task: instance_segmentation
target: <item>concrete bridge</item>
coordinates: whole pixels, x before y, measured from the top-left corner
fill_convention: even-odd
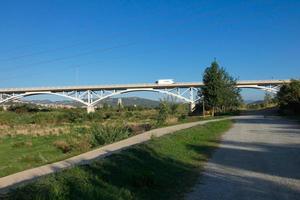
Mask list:
[[[203,86],[203,82],[182,82],[184,83],[162,84],[151,83],[137,84],[129,84],[107,85],[79,86],[53,87],[45,87],[23,88],[0,88],[0,104],[10,101],[22,98],[23,97],[37,95],[54,95],[67,98],[81,103],[87,107],[87,112],[94,112],[95,105],[101,101],[107,98],[126,93],[143,91],[161,93],[167,95],[172,96],[190,104],[191,112],[194,108],[196,103],[200,98],[197,94],[199,89]],[[241,88],[250,88],[257,89],[272,93],[277,93],[282,85],[291,81],[289,80],[252,80],[250,81],[238,81],[236,87]]]

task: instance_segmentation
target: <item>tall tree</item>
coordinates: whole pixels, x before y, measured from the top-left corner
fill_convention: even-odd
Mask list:
[[[226,109],[231,109],[236,107],[240,105],[242,101],[242,99],[240,93],[240,88],[237,88],[236,86],[236,82],[237,80],[231,76],[230,75],[224,68],[221,68],[222,79],[223,87],[222,92],[221,90],[222,101],[221,105],[224,110],[222,111],[226,111]]]
[[[226,108],[231,108],[238,105],[241,102],[240,89],[235,87],[236,83],[236,79],[229,75],[224,68],[219,67],[218,63],[215,61],[212,62],[210,67],[206,68],[204,73],[203,80],[204,85],[201,90],[201,94],[204,95],[204,101],[206,105],[212,110],[212,115],[216,114],[215,113],[216,109],[220,109],[224,110]]]

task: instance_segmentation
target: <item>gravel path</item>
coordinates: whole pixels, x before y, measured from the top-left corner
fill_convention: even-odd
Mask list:
[[[262,200],[295,200],[300,199],[300,129],[299,125],[288,120],[274,117],[266,117],[259,115],[251,115],[247,116],[242,116],[238,117],[232,129],[227,132],[224,136],[221,144],[205,167],[205,170],[197,185],[193,189],[186,197],[187,200]]]
[[[188,123],[176,125],[171,126],[152,130],[129,138],[109,145],[107,145],[89,152],[81,154],[77,156],[61,161],[54,163],[31,169],[27,170],[14,174],[4,177],[0,178],[0,194],[5,194],[9,189],[17,186],[21,184],[26,183],[42,176],[69,168],[75,165],[87,164],[91,162],[96,159],[100,159],[112,154],[120,151],[130,147],[134,145],[142,143],[150,140],[152,136],[159,137],[164,135],[173,133],[180,130],[189,128],[198,125],[204,124],[208,122],[224,120],[224,119],[218,119],[202,121]]]

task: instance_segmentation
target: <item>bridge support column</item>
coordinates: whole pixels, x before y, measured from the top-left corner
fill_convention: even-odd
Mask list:
[[[3,111],[7,111],[8,110],[8,106],[4,105],[0,106],[2,107]]]
[[[195,110],[196,106],[196,103],[194,102],[192,102],[188,105],[190,106],[189,110],[191,113]]]
[[[90,105],[88,106],[87,107],[87,113],[91,113],[95,112],[95,107]]]

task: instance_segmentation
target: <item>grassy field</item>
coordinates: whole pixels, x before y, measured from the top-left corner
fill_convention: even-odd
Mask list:
[[[129,124],[149,124],[154,127],[155,123],[155,120],[157,116],[157,110],[153,109],[135,110],[125,110],[121,111],[114,109],[100,110],[95,112],[88,115],[84,109],[51,109],[46,111],[39,111],[9,112],[0,111],[0,136],[7,135],[43,135],[60,134],[64,133],[69,132],[71,127],[75,125],[78,126],[89,126],[94,123],[101,124],[121,124],[125,123]]]
[[[61,160],[91,150],[100,146],[118,141],[154,128],[176,124],[195,121],[204,120],[199,116],[188,116],[182,108],[169,113],[164,124],[157,124],[156,121],[158,114],[158,109],[137,109],[133,108],[120,110],[111,108],[100,110],[88,115],[84,109],[48,109],[24,106],[18,106],[9,111],[0,111],[0,177],[24,170]]]
[[[228,120],[217,122],[212,122],[205,125],[183,130],[171,135],[164,136],[160,138],[154,138],[150,141],[109,157],[100,161],[97,161],[89,165],[77,167],[44,177],[35,182],[22,187],[15,190],[10,193],[8,199],[41,199],[103,199],[107,200],[154,199],[181,199],[197,179],[204,163],[210,156],[214,148],[218,145],[218,141],[222,133],[230,128],[232,122]]]
[[[82,127],[72,128],[70,133],[54,135],[45,135],[41,136],[31,135],[21,135],[5,136],[0,139],[0,177],[4,176],[27,169],[64,159],[90,150],[94,148],[130,137],[134,133],[127,128],[122,126],[101,125],[95,124],[90,127]]]

